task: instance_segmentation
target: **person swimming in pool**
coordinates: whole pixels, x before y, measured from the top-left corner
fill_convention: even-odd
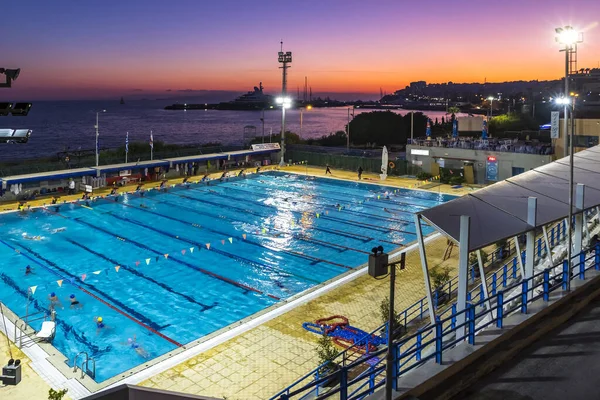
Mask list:
[[[59,227],[61,228],[57,228],[52,230],[52,234],[54,234],[65,231],[66,229],[66,227]]]
[[[133,338],[129,338],[127,339],[127,343],[122,343],[125,345],[130,347],[130,348],[135,350],[137,354],[144,358],[149,358],[149,354],[145,351],[137,341],[135,336],[134,334]]]
[[[82,306],[83,305],[79,302],[74,294],[72,294],[69,296],[70,306],[71,309],[76,308],[81,308]]]
[[[136,192],[144,190],[143,189],[143,184],[139,183],[141,184],[138,184],[136,188]]]
[[[117,192],[117,188],[115,187],[114,186],[111,190],[110,195],[115,195],[119,194]]]
[[[221,181],[223,181],[227,176],[227,171],[223,172],[223,173],[219,179]]]
[[[165,190],[165,191],[167,190],[166,187],[167,180],[163,180],[160,185],[159,188],[159,190]]]
[[[238,172],[238,177],[245,177],[244,169],[241,169],[239,173]]]
[[[261,168],[260,166],[257,166],[256,171],[257,174],[260,172]]]
[[[64,307],[56,295],[55,291],[54,293],[53,291],[48,297],[50,301],[50,306],[53,307],[59,306],[60,307],[64,309]]]
[[[22,235],[23,239],[30,240],[35,240],[37,241],[42,239],[42,237],[38,235],[32,236],[28,235],[27,233],[23,233]]]
[[[148,209],[147,208],[149,207],[144,204],[145,203],[140,203],[140,208]]]
[[[109,328],[104,322],[102,317],[100,316],[95,318],[96,326],[96,334],[98,334],[101,330],[105,330]]]
[[[25,269],[25,275],[29,275],[33,274],[33,268],[29,265],[27,265]]]

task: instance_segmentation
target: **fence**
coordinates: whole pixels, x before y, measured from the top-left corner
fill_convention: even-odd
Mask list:
[[[371,352],[370,342],[377,336],[387,336],[387,324],[383,324],[353,345],[343,351],[331,362],[319,366],[270,399],[278,400],[314,398],[318,399],[330,397],[340,392],[340,399],[359,399],[381,386],[381,374],[385,369],[383,358],[378,360],[377,355],[385,354],[386,349]],[[422,359],[422,354],[431,347],[433,342],[424,340],[431,335],[434,326],[427,324],[417,330],[420,335],[415,334],[396,343],[397,376],[421,364],[428,359]],[[521,277],[517,254],[507,260],[502,267],[487,276],[485,280],[491,296],[502,296],[504,292],[518,285]],[[404,327],[417,324],[428,317],[427,299],[423,298],[398,314],[399,319]],[[348,380],[349,375],[359,377],[364,374],[368,375],[369,390],[357,396],[355,391],[346,392],[346,397],[342,397],[342,392],[338,389],[329,392],[324,384],[334,382],[342,386],[342,378],[346,379],[346,390],[350,390],[351,386],[358,383],[355,378]],[[441,287],[436,289],[433,294],[434,307],[438,309],[456,295],[458,288],[458,277],[454,277]],[[477,301],[477,306],[489,301],[493,302],[493,298],[485,299],[483,287],[481,284],[475,285],[478,272],[478,264],[472,264],[469,269],[469,281],[474,288],[467,293],[467,301]],[[446,335],[449,327],[456,328],[456,304],[454,303],[438,314],[437,318],[444,327],[443,334]],[[551,248],[566,238],[566,221],[561,221],[553,226],[548,233]],[[505,260],[504,253],[511,254],[513,250],[509,244],[509,248],[497,248],[491,255],[490,265]],[[548,250],[543,240],[538,238],[534,246],[534,254],[540,259],[546,256]],[[346,377],[339,376],[341,369],[331,375],[332,368],[329,363],[346,369]],[[358,352],[357,346],[365,347],[365,355],[354,361],[352,355]],[[525,264],[525,251],[522,251],[520,256]],[[412,354],[413,358],[407,358],[406,353]]]
[[[432,359],[440,365],[443,361],[445,352],[464,341],[474,346],[476,334],[488,327],[494,325],[499,328],[503,327],[504,318],[512,312],[519,311],[526,314],[530,304],[537,300],[549,301],[550,293],[558,289],[568,289],[570,280],[585,279],[586,272],[591,269],[600,270],[600,244],[593,247],[585,250],[575,256],[577,260],[570,271],[567,260],[535,274],[531,277],[507,286],[488,298],[470,303],[465,310],[458,312],[453,307],[450,315],[440,317],[436,322],[397,342],[393,346],[393,379],[392,385],[396,390],[398,377]],[[380,349],[348,365],[342,365],[337,370],[317,379],[309,384],[294,390],[285,390],[272,399],[288,400],[293,398],[302,399],[309,395],[315,399],[338,398],[344,400],[362,399],[386,384],[382,377],[385,367],[384,359],[388,349]],[[555,269],[560,269],[557,280],[551,278]],[[458,316],[464,316],[464,323],[457,324]],[[331,387],[323,392],[326,385]],[[486,304],[492,305],[487,309]]]
[[[333,168],[339,169],[356,171],[360,165],[365,172],[381,173],[381,157],[377,158],[364,157],[360,156],[351,156],[340,154],[320,153],[309,151],[297,150],[292,148],[286,150],[286,161],[291,160],[292,162],[301,161],[307,161],[308,165],[323,166],[329,165]],[[388,166],[388,175],[416,175],[421,172],[421,168],[413,165],[405,160],[393,160],[394,167]]]

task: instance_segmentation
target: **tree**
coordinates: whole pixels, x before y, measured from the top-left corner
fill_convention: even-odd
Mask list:
[[[455,106],[451,106],[453,107],[449,107],[448,110],[447,114],[455,114],[460,113],[460,108],[459,108]]]
[[[390,111],[374,111],[376,112],[362,113],[356,116],[350,123],[350,134],[352,143],[360,145],[368,143],[375,143],[379,145],[406,144],[407,131],[403,116]],[[410,115],[409,117],[409,125],[410,123]]]

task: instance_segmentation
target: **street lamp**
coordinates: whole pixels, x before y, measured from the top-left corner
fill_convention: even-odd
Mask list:
[[[285,147],[285,111],[287,108],[291,108],[292,102],[291,98],[287,97],[276,97],[276,104],[280,105],[282,110],[282,117],[281,140],[281,149],[282,147],[281,155],[280,166],[285,166],[285,161],[284,159],[285,155],[283,150]]]
[[[300,137],[302,137],[303,117],[303,111],[306,109],[308,111],[312,109],[312,105],[310,105],[310,104],[305,107],[301,107],[300,110]]]
[[[571,55],[576,52],[577,44],[583,42],[582,34],[571,26],[560,27],[555,29],[556,34],[555,41],[564,46],[565,47],[559,51],[565,51],[565,87],[564,96],[565,98],[569,96],[569,80],[571,59]],[[568,104],[564,104],[564,121],[563,128],[565,133],[564,144],[564,149],[566,150],[568,146],[567,141],[568,119]]]
[[[486,99],[490,101],[490,120],[493,116],[493,103],[494,97],[490,96]]]
[[[96,111],[96,122],[95,126],[96,132],[95,151],[96,159],[96,167],[100,166],[99,165],[99,114],[104,112],[105,114],[106,110]]]
[[[352,115],[350,112],[351,108],[348,108],[348,115],[347,134],[347,149],[349,152],[350,140],[350,121],[351,121],[350,117],[354,118],[354,104],[352,107]]]

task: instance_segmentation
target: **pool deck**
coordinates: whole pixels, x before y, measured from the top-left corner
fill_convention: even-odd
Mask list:
[[[345,315],[353,325],[367,331],[372,330],[383,324],[379,314],[380,303],[389,291],[389,280],[376,280],[364,274],[268,321],[157,374],[144,378],[144,372],[127,379],[127,383],[136,383],[150,387],[232,400],[267,399],[319,365],[315,348],[318,336],[304,330],[301,323],[333,315]],[[398,274],[395,302],[398,311],[413,304],[425,295],[419,255],[416,248],[407,252],[406,269]],[[29,367],[28,357],[20,355],[25,365],[25,375],[22,383],[14,387],[0,387],[0,397],[12,394],[14,398],[46,398],[49,388],[48,383]],[[450,186],[427,182],[418,184],[414,179],[393,177],[381,182],[378,175],[365,173],[363,182],[459,195],[468,193],[475,189],[468,187],[453,190]],[[454,276],[456,272],[458,250],[447,261],[441,261],[446,247],[446,238],[437,237],[426,244],[429,264],[433,267],[441,265],[450,267]],[[300,165],[287,167],[282,170],[293,173],[324,177],[324,169]],[[333,170],[330,178],[357,181],[356,174],[348,171]],[[33,200],[27,203],[33,207],[51,203],[49,198]],[[4,356],[7,351],[6,338],[0,334],[0,353]],[[0,205],[0,210],[15,210],[19,204],[13,202]],[[79,199],[80,195],[60,196],[60,202]],[[119,192],[132,191],[135,185],[119,188]],[[96,195],[108,194],[109,190],[95,191]],[[156,187],[157,183],[148,183],[145,188]],[[180,178],[168,182],[173,184],[182,182]]]

